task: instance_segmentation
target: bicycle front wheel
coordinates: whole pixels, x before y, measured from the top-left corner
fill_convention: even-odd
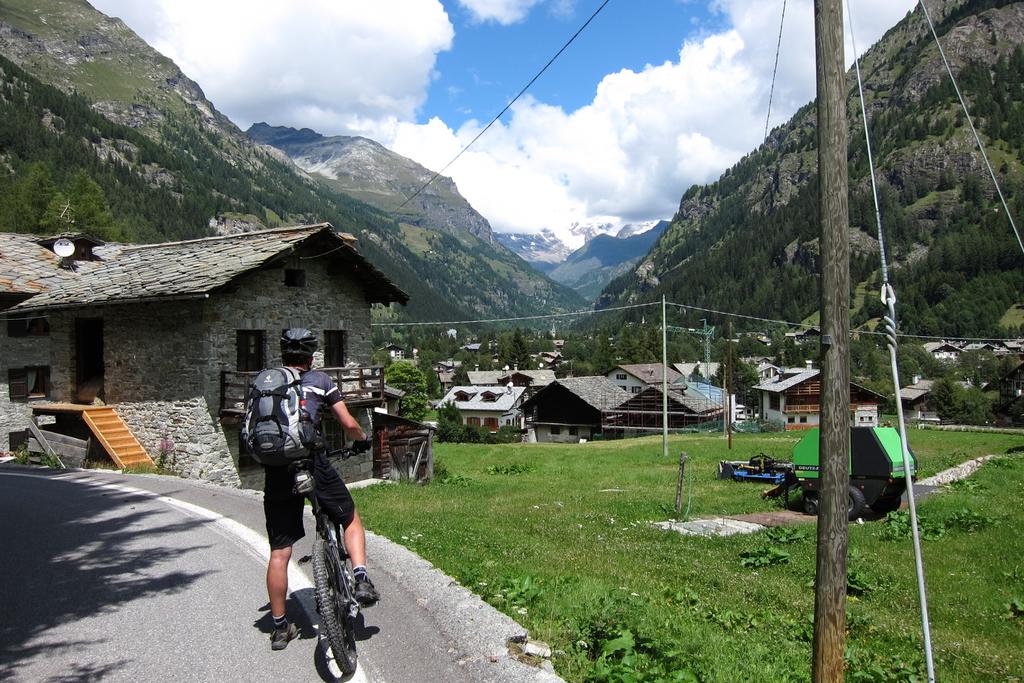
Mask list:
[[[343,570],[337,555],[330,551],[324,539],[318,537],[314,544],[312,562],[316,601],[322,627],[332,651],[336,663],[345,676],[355,673],[357,657],[354,634],[354,623],[349,611],[345,593],[341,589],[343,578],[342,574]]]

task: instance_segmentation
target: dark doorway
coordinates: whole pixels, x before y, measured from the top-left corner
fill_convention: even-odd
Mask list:
[[[83,318],[75,320],[75,353],[76,361],[75,398],[76,402],[92,403],[95,399],[104,397],[104,355],[103,320],[99,318]]]

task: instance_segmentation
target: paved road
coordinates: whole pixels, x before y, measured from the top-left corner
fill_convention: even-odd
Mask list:
[[[0,681],[197,680],[332,680],[317,641],[308,563],[292,567],[289,617],[302,627],[302,637],[282,652],[271,652],[264,580],[266,550],[260,495],[171,478],[74,471],[68,472],[1,466],[0,477]],[[357,635],[361,666],[351,681],[391,682],[558,681],[557,677],[509,658],[505,644],[508,637],[525,633],[521,626],[500,614],[409,551],[372,534],[368,540],[371,572],[384,597],[380,605],[363,612]],[[296,546],[295,558],[309,554],[309,537]]]

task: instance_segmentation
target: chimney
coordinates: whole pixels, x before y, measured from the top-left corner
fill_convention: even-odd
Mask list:
[[[912,385],[917,385],[920,381],[921,378],[920,375],[913,375],[912,380]]]
[[[813,369],[813,361],[811,360],[807,360],[805,361],[806,369],[809,370]]]

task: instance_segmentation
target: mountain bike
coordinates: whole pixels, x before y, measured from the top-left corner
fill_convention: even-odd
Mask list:
[[[337,665],[345,676],[355,673],[357,662],[355,639],[355,622],[359,612],[359,604],[354,596],[354,581],[342,531],[321,507],[315,494],[315,482],[312,475],[313,467],[313,458],[305,458],[292,465],[295,472],[295,491],[304,495],[310,500],[316,525],[316,536],[313,547],[312,561],[316,606],[321,622],[321,632],[325,635]],[[348,458],[362,451],[350,447],[327,452],[327,456]]]

